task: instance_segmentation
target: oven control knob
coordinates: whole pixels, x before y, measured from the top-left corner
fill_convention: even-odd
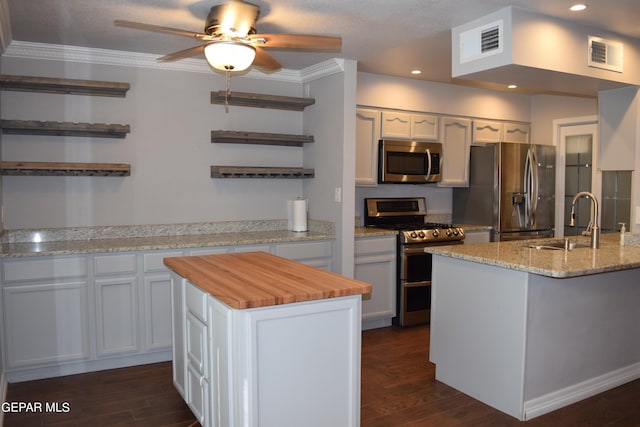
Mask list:
[[[460,235],[459,234],[459,231],[456,229],[453,230],[453,235],[456,236]]]
[[[432,236],[435,238],[439,237],[440,234],[438,230],[434,230],[432,233]]]
[[[450,229],[447,229],[446,234],[449,237],[451,237],[453,233],[454,232]]]
[[[416,232],[414,231],[413,230],[410,234],[410,237],[415,239],[417,236]]]
[[[418,234],[418,236],[422,239],[426,238],[425,237],[425,233],[422,231],[421,230]]]

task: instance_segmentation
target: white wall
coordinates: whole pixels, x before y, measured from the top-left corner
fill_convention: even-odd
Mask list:
[[[597,115],[598,108],[597,99],[593,98],[572,97],[548,95],[536,95],[531,97],[531,142],[537,144],[542,144],[553,145],[553,121],[557,119],[561,119],[573,117],[580,117]]]
[[[131,124],[131,133],[124,139],[83,138],[5,135],[2,146],[2,159],[10,161],[121,162],[132,164],[131,177],[4,177],[2,184],[6,229],[79,226],[170,223],[188,222],[286,218],[286,200],[303,195],[303,183],[297,179],[212,179],[209,175],[210,165],[274,166],[302,166],[303,150],[298,147],[216,144],[210,142],[210,130],[238,130],[297,134],[302,133],[303,113],[268,109],[231,106],[227,115],[221,105],[210,105],[210,91],[225,90],[225,76],[212,72],[202,73],[144,68],[9,57],[3,59],[1,71],[6,74],[130,82],[131,88],[125,99],[37,93],[5,92],[2,99],[3,119],[40,120]],[[232,90],[302,97],[302,83],[234,76],[231,80]]]
[[[354,212],[354,188],[355,172],[352,166],[355,162],[355,126],[356,62],[352,60],[340,60],[344,72],[313,80],[305,84],[306,95],[316,99],[316,104],[306,109],[304,115],[304,134],[314,134],[315,140],[314,144],[307,144],[304,149],[304,165],[315,169],[315,178],[304,182],[304,196],[310,198],[310,205],[313,209],[314,218],[336,223],[335,259],[338,264],[335,270],[349,276],[353,276]],[[336,192],[339,192],[340,200],[336,200]],[[350,120],[344,118],[355,118]]]

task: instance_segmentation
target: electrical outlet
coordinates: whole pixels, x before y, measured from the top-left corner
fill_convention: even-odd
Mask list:
[[[342,194],[341,187],[338,187],[334,188],[334,201],[337,203],[341,203],[342,199]]]

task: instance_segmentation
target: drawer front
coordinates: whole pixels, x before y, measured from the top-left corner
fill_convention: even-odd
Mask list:
[[[85,257],[75,257],[53,258],[48,257],[46,258],[34,258],[3,261],[2,266],[2,279],[3,283],[8,283],[25,281],[54,280],[85,277],[88,275],[87,261]]]
[[[278,244],[276,248],[276,254],[282,257],[294,260],[298,259],[319,258],[332,256],[332,242],[328,240],[326,241],[294,243],[288,243]]]
[[[94,257],[94,269],[96,275],[125,274],[135,274],[137,271],[136,255],[131,253],[130,254],[100,255]]]
[[[144,272],[146,273],[150,272],[167,271],[169,270],[163,263],[164,258],[173,257],[179,257],[184,255],[184,251],[167,251],[165,252],[160,252],[144,253],[143,258]]]
[[[390,236],[383,238],[360,238],[355,240],[355,254],[358,255],[370,254],[387,253],[395,253],[396,249],[396,236]]]
[[[206,293],[189,282],[187,282],[185,289],[185,304],[189,312],[190,312],[202,321],[206,323],[207,319],[207,295]]]
[[[197,370],[202,376],[206,377],[208,376],[207,359],[207,326],[190,313],[187,313],[186,319],[187,351],[188,366],[190,366]]]

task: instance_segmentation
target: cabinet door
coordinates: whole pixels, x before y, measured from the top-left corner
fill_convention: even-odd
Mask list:
[[[360,108],[356,110],[356,138],[355,171],[355,181],[357,186],[377,186],[378,148],[378,142],[380,138],[380,126],[381,112],[379,111]]]
[[[504,123],[504,133],[503,138],[504,142],[529,143],[530,137],[530,125],[523,123]]]
[[[209,403],[209,384],[206,378],[190,366],[187,370],[186,387],[187,385],[187,404],[200,424],[204,427],[210,426],[210,418],[208,414]]]
[[[443,147],[443,162],[442,181],[438,183],[438,186],[449,187],[464,187],[468,186],[469,178],[469,165],[471,138],[471,121],[468,119],[452,117],[443,117],[441,123],[441,128]]]
[[[89,330],[87,281],[76,281],[72,282],[13,286],[3,288],[3,314],[5,349],[7,368],[14,368],[40,364],[54,364],[67,361],[86,359],[89,357]]]
[[[130,277],[99,279],[95,279],[96,309],[96,329],[97,351],[99,356],[106,356],[116,354],[135,352],[139,351],[138,330],[139,326],[138,319],[139,314],[137,293],[138,295],[137,277]]]
[[[437,141],[439,138],[438,128],[439,129],[438,123],[439,121],[438,116],[427,114],[411,114],[411,138],[418,140]]]
[[[497,143],[502,141],[503,135],[503,123],[494,121],[474,120],[473,123],[473,143]]]
[[[382,115],[381,137],[386,138],[396,138],[411,139],[411,113],[384,111],[383,110]]]
[[[169,273],[164,274],[146,275],[144,278],[144,284],[145,328],[145,346],[147,350],[163,350],[170,349],[172,342],[171,309],[171,278]]]
[[[172,348],[173,356],[172,365],[174,385],[186,402],[186,369],[185,332],[185,318],[186,314],[185,301],[185,284],[186,280],[174,273],[171,273],[171,287],[172,339],[173,343]]]
[[[372,294],[362,299],[362,312],[363,328],[367,328],[367,324],[377,327],[390,326],[392,318],[396,316],[396,295],[397,291],[396,264],[396,235],[377,238],[364,238],[356,239],[355,246],[355,259],[354,278],[372,284]],[[380,319],[382,323],[371,322]]]

